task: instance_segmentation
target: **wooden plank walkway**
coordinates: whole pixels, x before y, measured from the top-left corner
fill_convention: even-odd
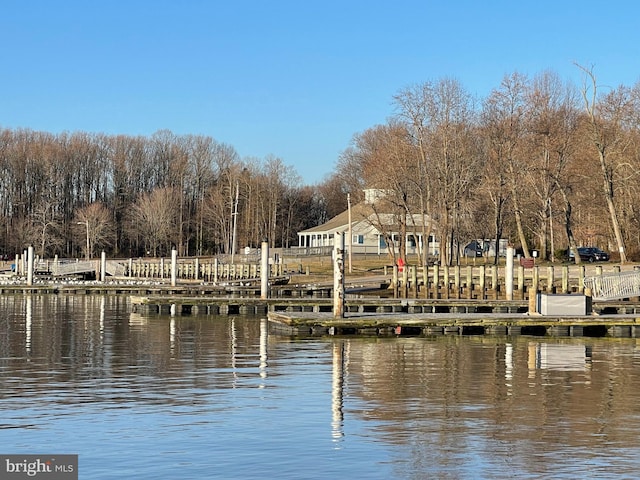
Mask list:
[[[640,337],[640,302],[597,303],[593,305],[594,314],[582,316],[544,316],[537,314],[528,314],[528,305],[520,301],[369,299],[352,299],[347,302],[347,310],[343,317],[334,317],[332,300],[307,298],[279,298],[261,299],[253,298],[169,296],[131,296],[132,312],[143,316],[208,314],[215,315],[267,315],[271,334],[294,336],[357,335],[387,336],[392,335],[411,335],[416,336],[447,334],[472,335],[523,335]]]
[[[268,317],[272,333],[288,335],[419,335],[452,334],[468,335],[483,334],[513,335],[517,334],[591,336],[640,337],[640,300],[593,302],[594,315],[579,317],[551,317],[528,314],[528,302],[520,300],[461,299],[374,298],[348,293],[345,300],[345,313],[343,318],[333,317],[333,304],[329,289],[324,286],[283,286],[281,290],[272,290],[270,299],[260,299],[260,288],[194,284],[177,286],[140,284],[100,283],[45,284],[30,286],[20,284],[0,286],[0,294],[120,294],[129,296],[132,313],[145,316],[162,315],[258,315]]]
[[[463,315],[456,313],[438,313],[400,314],[392,313],[348,314],[341,318],[337,318],[330,313],[306,313],[268,312],[270,331],[276,334],[297,336],[350,335],[369,335],[378,336],[401,335],[417,336],[449,334],[466,335],[486,335],[586,336],[640,337],[640,314],[620,314],[554,317],[548,317],[535,314],[493,313],[472,313]]]

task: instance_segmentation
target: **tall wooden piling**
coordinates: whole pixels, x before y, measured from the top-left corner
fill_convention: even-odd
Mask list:
[[[554,290],[555,276],[555,272],[554,267],[551,265],[547,267],[547,287],[546,291],[551,294],[555,293]]]
[[[535,314],[537,311],[537,296],[539,292],[539,266],[534,266],[532,270],[532,284],[531,289],[529,292],[529,314]]]
[[[525,297],[525,291],[524,287],[525,283],[524,278],[524,266],[520,263],[518,266],[518,283],[519,299],[524,301]]]
[[[498,273],[498,266],[494,264],[491,268],[492,272],[491,273],[491,286],[494,294],[494,298],[497,300],[499,297]]]
[[[410,274],[411,276],[411,287],[412,295],[416,298],[418,294],[418,290],[417,271],[417,267],[415,266],[411,266]]]
[[[174,247],[171,252],[171,286],[176,286],[177,282],[177,251]]]
[[[398,266],[394,264],[393,268],[392,279],[394,298],[398,298],[399,294],[399,281]]]
[[[33,286],[34,263],[34,250],[33,246],[29,246],[27,252],[27,285],[31,286],[32,284]]]
[[[507,300],[513,300],[513,292],[514,270],[514,250],[513,246],[507,246],[506,253],[505,281],[506,297]]]
[[[402,270],[402,286],[403,298],[407,298],[408,296],[408,280],[409,266],[405,263],[403,263]]]
[[[446,265],[443,268],[443,280],[444,294],[444,298],[448,299],[450,298],[450,294],[449,290],[450,286],[449,279],[449,267],[450,266]]]
[[[562,293],[565,294],[569,293],[569,270],[567,265],[562,266]]]
[[[333,309],[334,317],[339,318],[344,317],[344,294],[345,290],[344,275],[344,262],[345,236],[343,232],[336,232],[334,235],[334,253],[333,257],[334,265],[334,296]]]
[[[106,252],[102,251],[101,254],[100,275],[100,281],[104,283],[106,279]]]
[[[437,264],[433,266],[433,298],[436,299],[440,298],[439,293],[439,264],[438,266]]]
[[[269,276],[269,245],[267,241],[263,241],[261,245],[261,268],[260,272],[261,288],[261,299],[267,299],[269,296],[269,288],[268,284]]]

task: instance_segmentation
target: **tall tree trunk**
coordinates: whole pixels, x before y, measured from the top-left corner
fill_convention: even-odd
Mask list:
[[[502,236],[503,228],[502,213],[505,200],[504,198],[500,196],[494,202],[494,230],[495,236],[496,254],[494,258],[494,265],[498,265],[499,251],[499,243]]]
[[[512,198],[514,209],[514,216],[516,223],[517,233],[523,252],[524,257],[527,258],[531,257],[524,231],[521,212],[519,203],[518,198],[518,193],[515,184],[513,184]]]
[[[621,264],[625,264],[627,261],[624,242],[616,211],[614,200],[613,185],[613,181],[606,165],[604,148],[598,148],[600,162],[603,173],[603,188],[609,212],[611,222],[619,251]]]

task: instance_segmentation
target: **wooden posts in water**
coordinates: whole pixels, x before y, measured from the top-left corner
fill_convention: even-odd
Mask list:
[[[411,290],[414,297],[417,297],[418,289],[417,274],[417,270],[415,266],[411,266],[410,269],[410,278]]]
[[[106,279],[106,252],[102,251],[101,254],[101,258],[100,277],[100,281],[104,283]]]
[[[267,241],[263,241],[261,245],[261,268],[260,272],[261,288],[261,299],[267,299],[269,295],[268,287],[269,273],[269,246]]]
[[[177,258],[175,268],[171,265],[168,259],[158,258],[150,259],[142,258],[118,262],[123,269],[121,273],[129,278],[158,279],[169,282],[172,275],[172,268],[176,269],[175,274],[178,282],[185,280],[217,283],[249,280],[260,283],[261,270],[267,269],[270,283],[275,272],[285,272],[282,262],[272,265],[269,257],[266,266],[262,267],[260,261],[253,263],[241,263],[233,264],[221,262],[218,258]]]
[[[402,278],[403,296],[405,299],[408,295],[408,282],[409,284],[408,278],[409,280],[408,271],[408,264],[407,266],[404,262],[400,265],[402,265]]]
[[[580,280],[578,288],[579,293],[584,293],[584,281],[586,269],[585,268],[582,264],[580,267],[580,275],[579,273]]]
[[[176,286],[177,280],[177,251],[176,249],[172,249],[171,254],[171,286]]]
[[[505,274],[506,300],[513,300],[513,291],[514,269],[514,250],[513,246],[508,246],[506,250],[506,261]]]
[[[564,265],[562,268],[562,293],[566,293],[565,294],[569,292],[569,271],[568,266]]]
[[[433,298],[437,299],[438,297],[439,299],[439,276],[440,278],[439,269],[439,265],[435,264],[432,269],[433,273]]]
[[[443,270],[443,278],[444,294],[444,298],[448,299],[450,296],[450,280],[449,267],[448,265],[444,265]]]
[[[27,252],[27,285],[31,286],[32,284],[33,286],[34,263],[34,250],[33,246],[29,246]]]
[[[394,296],[394,298],[398,298],[399,294],[399,284],[398,277],[399,279],[398,271],[398,267],[399,266],[395,265],[393,266],[392,281]]]
[[[334,267],[334,280],[333,311],[334,317],[339,318],[344,317],[344,298],[345,292],[344,263],[345,237],[343,232],[336,232],[334,235],[334,253],[333,257]]]
[[[427,298],[436,299],[459,298],[481,300],[498,299],[513,300],[525,300],[540,293],[555,294],[584,293],[585,266],[542,266],[518,263],[507,260],[504,265],[450,266],[435,265],[427,267],[403,266],[408,272],[408,278],[398,271],[398,266],[394,266],[391,286],[395,298],[406,298],[408,294],[415,298]],[[607,269],[606,265],[593,266],[596,274],[602,274],[603,269]],[[619,271],[619,267],[612,266],[613,272]],[[422,268],[422,273],[417,271]]]
[[[532,272],[532,283],[528,298],[529,302],[529,306],[528,311],[529,314],[535,314],[537,311],[537,296],[539,292],[539,270],[537,267],[533,267]]]

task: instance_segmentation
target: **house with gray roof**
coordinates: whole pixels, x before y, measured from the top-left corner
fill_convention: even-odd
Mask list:
[[[345,242],[347,249],[351,248],[353,254],[387,254],[389,248],[384,234],[393,235],[395,246],[399,243],[399,231],[397,215],[382,212],[376,207],[383,195],[380,190],[365,190],[365,199],[321,225],[298,232],[298,249],[302,249],[309,254],[327,254],[334,246],[334,237],[337,232],[344,232],[346,236]],[[408,214],[405,219],[406,227],[406,236],[405,241],[407,255],[418,254],[420,248],[424,245],[422,229],[423,222],[428,221],[422,214]],[[440,247],[430,234],[428,246],[430,256],[438,256]],[[349,226],[351,222],[351,239],[349,239]]]

